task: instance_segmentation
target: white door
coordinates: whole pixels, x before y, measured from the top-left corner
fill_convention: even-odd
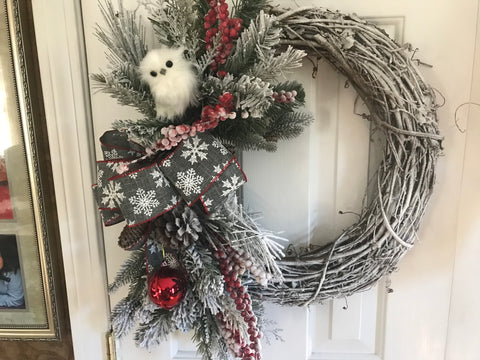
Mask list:
[[[453,124],[456,106],[472,100],[471,85],[479,0],[462,0],[449,2],[406,0],[401,2],[312,0],[282,3],[287,6],[311,4],[371,18],[398,40],[411,43],[421,50],[415,56],[435,66],[422,68],[425,77],[448,101],[439,111],[446,153],[439,165],[438,182],[415,247],[400,264],[400,269],[390,280],[394,293],[386,295],[384,284],[368,292],[308,308],[285,308],[274,305],[268,306],[267,316],[276,322],[284,342],[274,341],[264,348],[264,359],[382,359],[387,360],[456,358],[456,339],[463,337],[453,331],[462,318],[463,294],[467,292],[459,275],[455,277],[452,312],[450,308],[457,236],[468,240],[466,226],[479,230],[478,217],[467,223],[457,217],[474,201],[465,188],[472,185],[462,177],[464,156],[468,160],[464,173],[476,177],[472,158],[474,137],[462,135]],[[66,150],[77,140],[79,152],[78,161],[89,169],[80,170],[73,164],[56,165],[57,193],[66,212],[60,216],[65,258],[67,279],[75,349],[77,359],[100,358],[102,331],[106,331],[106,318],[84,317],[85,307],[102,317],[109,303],[98,301],[99,310],[83,301],[105,295],[105,278],[90,277],[91,287],[86,286],[85,276],[91,276],[89,270],[102,268],[102,246],[96,246],[95,220],[88,210],[82,215],[85,221],[77,224],[71,217],[72,202],[80,196],[86,209],[93,207],[84,188],[92,174],[92,161],[86,149],[93,141],[99,158],[99,138],[113,120],[135,115],[129,109],[119,106],[105,94],[91,93],[93,131],[89,131],[88,112],[89,100],[81,90],[85,83],[75,83],[76,78],[82,79],[82,47],[73,42],[84,38],[89,72],[95,72],[106,66],[104,48],[93,35],[95,24],[103,22],[96,2],[82,2],[81,7],[53,1],[49,4],[35,4],[36,27],[47,114],[51,119],[68,113],[58,102],[73,97],[71,109],[76,115],[75,126],[67,127],[68,119],[50,121],[50,140],[53,144],[53,159],[67,160]],[[331,241],[345,226],[355,221],[355,215],[339,215],[337,211],[358,212],[366,186],[369,156],[369,124],[354,114],[355,91],[344,86],[345,80],[322,61],[316,79],[311,78],[312,66],[307,60],[304,68],[292,76],[303,82],[307,92],[307,108],[315,114],[316,120],[307,132],[294,141],[282,143],[277,153],[244,153],[243,166],[249,181],[245,186],[245,201],[253,210],[264,211],[264,227],[278,231],[295,243]],[[191,334],[176,334],[155,350],[137,349],[130,337],[118,342],[117,359],[195,359],[195,349],[189,339]],[[116,245],[122,225],[103,229],[107,279],[112,280],[127,254]],[[88,228],[88,247],[77,243],[71,229],[82,232],[84,226]],[[68,171],[77,171],[83,182],[76,184],[81,195],[70,187]],[[112,307],[125,294],[120,291],[108,299]],[[462,359],[476,359],[473,346],[471,352],[465,351]],[[456,265],[462,275],[470,273],[461,267],[463,258],[459,258]],[[124,1],[124,5],[131,9],[137,7],[134,0]],[[271,186],[272,173],[278,181],[275,187]],[[80,90],[68,88],[68,76],[71,86],[79,85]],[[77,106],[84,106],[84,119]],[[57,39],[62,29],[68,33]],[[57,83],[66,81],[66,89]],[[459,116],[467,117],[467,112],[459,112]],[[87,339],[91,347],[82,346]],[[56,74],[65,69],[68,74]]]

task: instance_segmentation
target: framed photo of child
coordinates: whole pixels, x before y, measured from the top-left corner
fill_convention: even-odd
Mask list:
[[[23,284],[22,274],[16,236],[15,234],[8,234],[6,235],[0,234],[0,311],[3,309],[26,309]]]

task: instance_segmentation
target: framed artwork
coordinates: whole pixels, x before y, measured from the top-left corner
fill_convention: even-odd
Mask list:
[[[13,219],[13,215],[11,199],[10,193],[8,185],[8,178],[6,168],[6,164],[4,154],[0,154],[0,220],[4,220]]]
[[[35,110],[38,94],[31,86],[33,74],[28,64],[32,57],[24,45],[29,39],[24,34],[21,19],[21,11],[18,0],[1,0],[0,13],[0,216],[0,339],[55,339],[60,337],[55,297],[53,269],[50,254],[48,237],[56,230],[51,225],[51,197],[44,187],[51,181],[44,165],[45,151],[38,141],[45,141],[45,125],[38,121],[39,112]]]

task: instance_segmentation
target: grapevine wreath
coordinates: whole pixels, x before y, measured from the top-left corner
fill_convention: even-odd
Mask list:
[[[400,46],[378,27],[358,17],[318,8],[278,9],[258,0],[236,0],[230,8],[224,0],[153,0],[138,7],[147,12],[146,18],[107,1],[101,7],[106,26],[97,26],[96,35],[107,48],[108,70],[91,76],[95,85],[123,105],[134,107],[140,114],[138,119],[116,120],[100,140],[104,159],[97,162],[97,182],[93,187],[105,225],[127,222],[117,243],[131,254],[110,286],[110,292],[128,284],[129,292],[112,310],[112,323],[116,336],[121,337],[134,329],[137,345],[150,348],[163,340],[173,331],[194,331],[193,339],[204,359],[260,359],[260,342],[266,323],[261,316],[263,301],[268,300],[283,304],[303,306],[335,297],[343,297],[367,289],[394,270],[400,258],[411,248],[434,183],[435,165],[441,150],[434,91],[422,78],[410,57],[408,46]],[[307,53],[327,61],[347,78],[369,110],[363,117],[371,121],[385,135],[384,157],[377,171],[374,193],[360,215],[359,221],[326,246],[290,251],[285,255],[279,238],[260,227],[237,200],[236,191],[247,179],[233,153],[245,150],[275,150],[277,141],[298,136],[312,120],[311,115],[302,110],[305,94],[301,83],[285,80],[284,74],[300,66]],[[146,31],[155,34],[155,45],[147,46]]]

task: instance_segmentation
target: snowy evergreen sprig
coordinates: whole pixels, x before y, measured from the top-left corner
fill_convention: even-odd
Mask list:
[[[172,309],[172,319],[175,323],[175,327],[180,331],[184,333],[190,331],[194,328],[202,314],[202,309],[204,306],[201,299],[200,299],[194,294],[192,289],[188,289],[184,299],[177,306]]]
[[[137,142],[146,147],[149,147],[157,141],[157,139],[161,137],[161,130],[166,124],[155,118],[144,118],[136,120],[129,119],[121,120],[117,120],[112,123],[112,128],[119,131],[125,132],[128,134],[129,138]]]
[[[260,265],[264,271],[270,274],[272,278],[278,280],[282,278],[281,272],[276,263],[274,258],[280,258],[284,256],[281,243],[284,239],[260,228],[256,221],[248,214],[244,211],[243,206],[239,204],[236,196],[231,196],[221,209],[212,214],[204,223],[210,233],[212,240],[217,242],[220,247],[228,245],[235,249],[244,251],[253,262]],[[223,234],[220,242],[218,238],[218,234]]]
[[[221,333],[215,316],[207,310],[201,317],[199,320],[198,325],[195,329],[193,339],[197,346],[197,350],[202,356],[202,360],[231,360],[232,358],[223,338]]]
[[[139,81],[138,75],[133,75],[133,72],[128,72],[134,76],[132,77],[125,77],[125,73],[115,71],[109,74],[92,74],[91,78],[94,82],[93,87],[109,95],[122,105],[135,107],[140,113],[151,119],[155,119],[155,105],[152,97],[148,89],[142,84]]]
[[[248,28],[242,32],[235,45],[235,51],[227,60],[225,67],[225,71],[235,74],[241,74],[248,73],[248,70],[257,62],[258,56],[258,52],[274,51],[280,42],[281,28],[275,25],[275,17],[260,11],[255,20],[251,22]]]
[[[107,48],[108,71],[91,75],[95,88],[109,95],[122,105],[135,107],[139,112],[148,117],[155,118],[155,104],[148,88],[140,79],[137,68],[147,51],[145,36],[145,29],[140,18],[134,12],[126,10],[120,1],[116,10],[110,1],[106,1],[104,5],[100,4],[100,9],[106,24],[106,29],[97,24],[95,35]]]
[[[266,133],[266,137],[277,140],[285,140],[293,138],[299,136],[303,132],[304,128],[310,124],[313,120],[312,115],[309,113],[298,111],[293,112],[285,112],[276,116],[272,118],[269,128]]]
[[[290,92],[296,91],[295,102],[286,104],[275,102],[269,109],[265,117],[268,118],[268,127],[265,133],[265,137],[275,142],[281,139],[290,139],[301,134],[306,127],[313,121],[312,113],[296,110],[305,103],[305,91],[300,83],[293,81],[286,81],[275,85],[273,89],[276,93],[281,91]]]
[[[147,50],[145,39],[145,28],[142,24],[141,20],[137,18],[136,13],[125,9],[121,1],[118,4],[118,9],[115,9],[113,5],[110,1],[105,1],[105,4],[100,3],[100,9],[107,26],[106,29],[97,24],[95,35],[107,48],[111,57],[107,58],[112,62],[117,62],[117,64],[123,64],[127,63],[132,65],[137,66],[146,54]]]
[[[149,19],[153,26],[156,37],[161,44],[171,47],[184,47],[186,56],[188,60],[195,62],[197,54],[200,48],[200,33],[199,29],[201,25],[201,20],[195,10],[197,1],[193,0],[158,0],[147,9],[150,10]]]
[[[149,349],[159,345],[161,342],[166,340],[171,332],[176,330],[176,326],[174,320],[172,322],[173,312],[162,309],[157,307],[151,314],[149,321],[139,323],[134,339],[137,345]]]
[[[116,305],[112,311],[111,317],[112,327],[117,337],[122,337],[129,333],[132,330],[136,323],[138,314],[144,307],[144,302],[147,295],[147,291],[146,276],[142,275],[132,280],[129,286],[129,290],[127,296],[118,303]]]
[[[145,268],[145,255],[144,250],[138,250],[132,251],[130,256],[120,268],[116,275],[114,280],[109,286],[109,292],[112,293],[119,289],[119,288],[132,282],[137,281],[144,274]]]
[[[247,75],[243,75],[236,77],[231,74],[227,74],[224,78],[220,78],[213,76],[208,76],[202,86],[204,92],[208,94],[212,97],[217,97],[226,92],[232,93],[234,100],[234,107],[241,115],[243,111],[246,111],[249,117],[259,118],[270,107],[273,102],[272,96],[273,92],[270,83],[264,81],[260,78]]]
[[[244,27],[248,27],[250,25],[251,21],[255,19],[259,13],[261,11],[265,9],[270,2],[267,0],[233,0],[233,16],[242,19],[242,23]]]
[[[142,306],[142,301],[139,299],[133,299],[126,297],[116,304],[112,311],[111,316],[111,320],[113,329],[115,334],[118,338],[122,338],[130,332],[136,324],[137,314],[140,310]]]
[[[185,268],[188,272],[193,291],[203,305],[202,306],[207,308],[215,315],[221,308],[219,300],[224,294],[224,282],[218,268],[218,262],[213,256],[208,246],[202,246],[192,246],[188,248],[182,253],[181,260]]]
[[[264,81],[276,82],[280,76],[286,77],[284,76],[293,70],[302,66],[302,59],[306,56],[306,52],[294,48],[289,45],[284,51],[278,54],[271,50],[261,51],[257,51],[258,57],[258,61],[249,71],[249,75],[256,77],[261,77]]]
[[[195,63],[195,65],[199,74],[204,74],[208,68],[209,68],[215,57],[218,52],[218,49],[220,45],[220,33],[219,33],[214,37],[212,47],[205,50],[198,58]]]

